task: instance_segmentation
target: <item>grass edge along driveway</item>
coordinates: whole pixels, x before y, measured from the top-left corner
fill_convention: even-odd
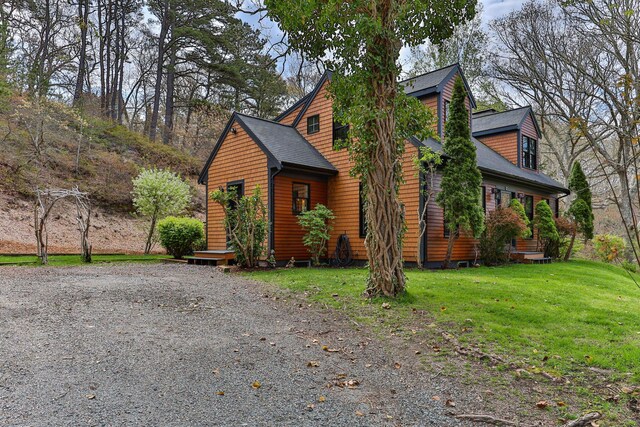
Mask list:
[[[612,380],[623,379],[637,384],[640,379],[640,290],[622,268],[606,264],[581,260],[543,265],[518,265],[443,271],[407,270],[407,294],[395,300],[364,299],[361,295],[365,285],[366,270],[361,268],[337,269],[294,268],[252,272],[246,275],[255,279],[273,283],[295,292],[305,292],[310,300],[345,310],[353,320],[379,328],[382,323],[392,330],[408,328],[416,310],[424,311],[438,329],[450,332],[464,344],[470,344],[533,370],[540,369],[555,376],[576,375],[590,367],[608,371]],[[383,309],[382,302],[388,302],[391,308]]]

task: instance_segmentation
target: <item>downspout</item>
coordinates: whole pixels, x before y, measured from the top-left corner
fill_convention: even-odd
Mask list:
[[[207,181],[205,184],[205,249],[209,251],[208,240],[208,227],[209,223],[208,206],[209,195],[208,188],[208,175],[207,177]]]
[[[268,214],[269,220],[269,225],[268,252],[267,257],[271,257],[271,251],[275,250],[274,246],[275,232],[274,234],[275,222],[275,213],[274,180],[275,176],[281,172],[281,169],[274,167],[268,169],[269,176],[268,191],[268,202],[269,210]]]

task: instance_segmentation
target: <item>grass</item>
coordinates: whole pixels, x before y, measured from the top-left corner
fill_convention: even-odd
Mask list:
[[[94,254],[92,257],[92,264],[106,263],[127,262],[158,262],[163,259],[170,258],[168,255],[128,255],[124,254],[106,255]],[[40,265],[39,260],[37,256],[26,256],[4,255],[0,255],[0,266],[5,265]],[[82,263],[79,255],[49,255],[49,266],[64,266],[87,265]]]
[[[532,370],[543,370],[554,375],[578,375],[589,367],[611,370],[611,379],[631,376],[631,381],[640,381],[640,292],[625,270],[615,266],[589,261],[574,261],[544,265],[518,265],[505,267],[468,269],[456,271],[407,271],[407,294],[395,300],[367,300],[362,297],[366,275],[366,269],[309,269],[303,268],[247,273],[253,278],[277,284],[292,291],[306,293],[311,300],[345,310],[354,320],[395,331],[427,325],[432,329],[451,333],[464,343],[472,344]],[[416,312],[426,311],[427,319],[417,317]],[[381,308],[384,301],[390,302],[391,309]]]

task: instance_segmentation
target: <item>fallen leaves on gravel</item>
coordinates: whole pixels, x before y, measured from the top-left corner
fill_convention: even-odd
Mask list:
[[[550,402],[543,400],[536,402],[536,407],[540,409],[544,409],[548,407]]]
[[[401,368],[401,364],[397,362],[395,362],[394,366],[396,369],[400,369]]]
[[[310,361],[307,363],[307,367],[319,367],[319,362],[315,361]]]
[[[432,397],[432,400],[436,401],[440,401],[442,399],[438,396],[436,395]]]
[[[357,411],[356,410],[355,415],[360,417],[364,416],[364,413],[360,412],[362,411]]]
[[[325,402],[326,400],[325,396],[320,396],[318,399],[319,402]]]
[[[220,396],[224,396],[225,392],[224,394],[224,391],[218,391],[217,390],[216,395]]]
[[[259,389],[261,387],[261,383],[257,380],[253,382],[252,387],[255,389]]]
[[[451,407],[455,407],[456,405],[456,404],[453,400],[449,399],[445,401],[445,406]]]
[[[87,394],[86,397],[87,399],[92,400],[96,398],[97,397],[93,394]]]

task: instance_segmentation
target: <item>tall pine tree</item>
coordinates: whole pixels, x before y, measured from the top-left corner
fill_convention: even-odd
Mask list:
[[[443,152],[447,158],[443,170],[440,192],[437,196],[436,201],[443,209],[444,222],[449,232],[449,238],[446,257],[443,263],[443,268],[448,268],[451,261],[454,245],[461,231],[469,231],[477,238],[481,233],[484,223],[484,215],[481,202],[481,192],[482,176],[477,165],[476,148],[471,139],[469,123],[469,112],[466,105],[467,93],[462,79],[459,75],[455,80],[448,118],[445,127],[445,137],[443,145]]]
[[[580,162],[576,161],[573,165],[569,181],[569,189],[576,195],[570,206],[566,214],[570,218],[574,225],[569,246],[565,254],[565,261],[570,258],[573,248],[576,236],[579,232],[585,239],[592,239],[594,232],[592,205],[592,194],[586,177],[581,166]]]

